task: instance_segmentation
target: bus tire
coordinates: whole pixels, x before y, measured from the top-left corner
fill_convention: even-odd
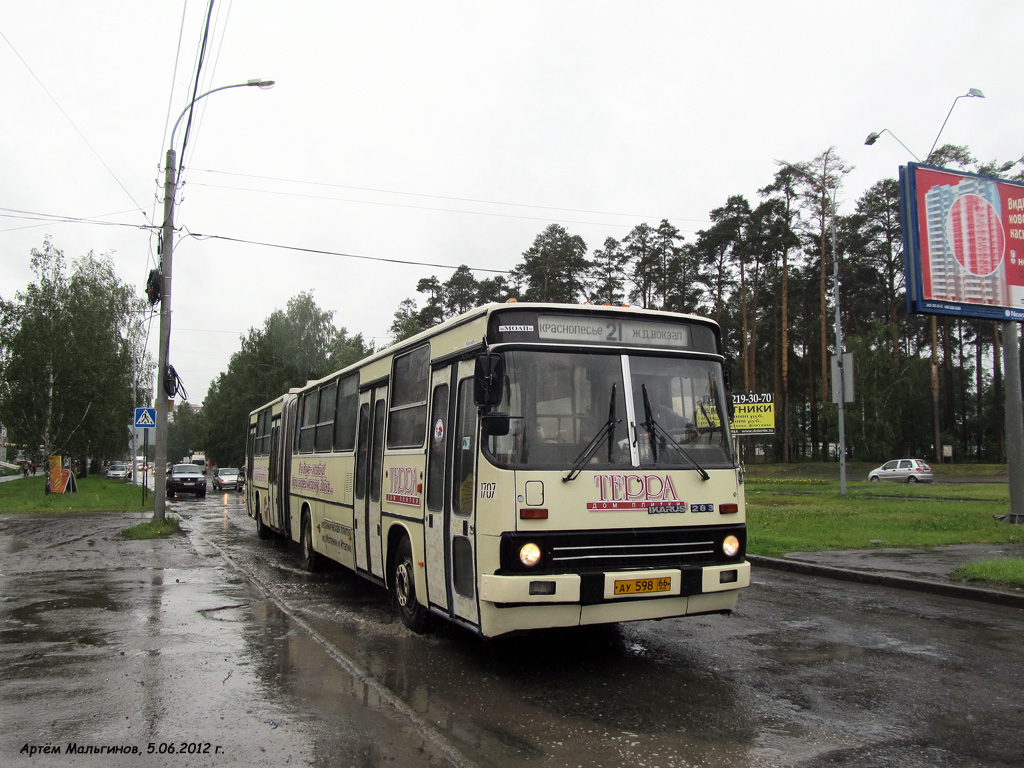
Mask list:
[[[308,511],[304,511],[302,516],[301,531],[302,563],[305,570],[311,573],[317,572],[319,566],[319,554],[313,549],[310,515]]]
[[[271,532],[269,528],[263,523],[261,514],[259,510],[257,510],[255,516],[257,537],[261,540],[266,540],[270,538]]]
[[[421,634],[428,629],[429,612],[417,599],[415,584],[415,576],[411,545],[408,537],[403,536],[399,542],[392,569],[391,589],[401,620],[406,627],[415,633]]]

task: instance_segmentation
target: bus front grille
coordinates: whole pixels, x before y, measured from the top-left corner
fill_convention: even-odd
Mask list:
[[[745,525],[740,525],[677,528],[547,532],[535,534],[520,532],[503,534],[501,545],[501,569],[503,573],[580,573],[601,571],[665,569],[716,563],[741,562],[745,554]],[[526,543],[534,543],[542,549],[542,560],[537,567],[528,569],[519,562],[519,551]],[[736,536],[742,546],[734,558],[725,558],[721,549],[721,541],[728,535]]]

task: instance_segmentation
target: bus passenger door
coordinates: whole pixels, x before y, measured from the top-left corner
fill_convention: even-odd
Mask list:
[[[245,475],[244,498],[247,512],[250,516],[254,517],[259,514],[260,510],[255,510],[255,515],[253,514],[252,497],[252,481],[254,465],[254,456],[256,449],[256,439],[257,423],[254,419],[249,425],[249,428],[246,441],[246,448],[244,469]]]
[[[381,497],[385,419],[387,390],[385,386],[360,393],[357,439],[354,517],[354,536],[356,548],[356,568],[383,578],[383,564],[381,558]]]
[[[282,512],[285,502],[288,489],[282,487],[281,459],[282,453],[282,445],[281,414],[273,416],[271,423],[270,442],[270,451],[268,465],[269,506],[269,526],[276,530],[283,530],[283,516]]]
[[[447,611],[449,607],[448,584],[448,546],[449,534],[446,527],[448,503],[446,490],[450,471],[450,458],[453,435],[450,428],[452,421],[450,387],[452,367],[447,366],[433,372],[431,387],[430,435],[428,446],[425,490],[426,508],[426,518],[424,522],[427,595],[429,603]]]
[[[454,422],[451,458],[451,483],[446,505],[446,527],[449,531],[450,579],[449,583],[452,599],[452,614],[474,624],[479,624],[476,589],[477,573],[475,553],[476,531],[476,495],[477,415],[473,397],[474,361],[463,361],[458,364],[457,396],[454,411]]]

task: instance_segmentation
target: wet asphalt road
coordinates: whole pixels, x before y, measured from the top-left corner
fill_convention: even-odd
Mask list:
[[[115,532],[133,521],[113,518],[62,521],[0,517],[0,765],[633,766],[738,766],[873,767],[1020,766],[1024,761],[1021,691],[1024,611],[761,569],[733,615],[626,624],[616,628],[551,632],[488,642],[446,625],[426,637],[409,634],[394,615],[383,591],[339,569],[308,576],[283,542],[260,542],[236,494],[214,494],[171,503],[191,531],[174,541],[130,543],[117,540]],[[27,756],[23,745],[66,745],[70,739],[82,743],[138,746],[139,756]],[[210,744],[213,754],[145,755],[150,745]]]

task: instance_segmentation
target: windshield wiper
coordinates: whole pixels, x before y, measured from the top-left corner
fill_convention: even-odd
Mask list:
[[[646,421],[640,425],[646,430],[650,443],[653,461],[657,464],[657,440],[659,436],[678,451],[698,472],[704,481],[709,480],[710,476],[674,438],[659,424],[654,419],[647,390],[645,383],[641,385],[644,413]]]
[[[572,468],[568,475],[562,478],[563,483],[575,480],[581,472],[583,467],[597,451],[603,438],[607,436],[608,462],[611,463],[614,444],[614,428],[618,421],[616,417],[616,383],[612,383],[608,419],[593,438],[574,461]]]

